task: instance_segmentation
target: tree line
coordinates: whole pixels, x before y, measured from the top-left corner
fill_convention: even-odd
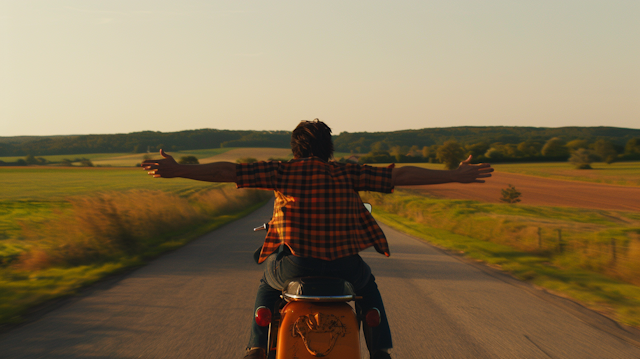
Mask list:
[[[478,161],[502,162],[515,161],[565,161],[574,153],[581,152],[608,162],[619,160],[640,160],[640,130],[611,127],[573,127],[551,128],[527,127],[464,127],[432,128],[387,132],[361,132],[355,133],[343,132],[333,138],[336,152],[359,154],[361,162],[433,162],[446,163],[445,157],[465,156],[471,154]],[[0,156],[33,156],[99,153],[139,153],[154,152],[162,148],[168,151],[174,151],[228,147],[261,147],[290,148],[290,131],[242,131],[207,129],[201,129],[167,133],[148,131],[125,134],[27,137],[0,137]],[[446,156],[447,152],[456,156]]]
[[[291,132],[287,131],[239,131],[208,129],[174,132],[161,132],[147,131],[124,134],[59,136],[19,137],[0,137],[0,156],[21,156],[32,155],[36,156],[97,153],[145,153],[149,151],[154,152],[162,148],[168,151],[173,151],[216,148],[225,147],[267,147],[284,148],[289,147]]]
[[[491,143],[485,141],[464,145],[456,140],[449,140],[440,145],[424,146],[420,148],[415,145],[395,145],[385,149],[384,143],[373,144],[374,149],[365,156],[361,156],[357,159],[359,163],[414,163],[418,162],[443,163],[446,168],[452,169],[456,167],[460,161],[471,155],[475,158],[476,162],[532,162],[569,161],[581,169],[589,169],[592,162],[601,161],[611,163],[622,160],[640,160],[640,137],[629,139],[623,147],[608,139],[601,138],[592,142],[584,139],[576,139],[568,142],[559,137],[554,137],[544,142],[526,140],[517,144],[497,142]],[[353,159],[342,157],[340,161],[346,162]]]

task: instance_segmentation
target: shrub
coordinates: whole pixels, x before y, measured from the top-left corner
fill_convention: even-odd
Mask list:
[[[508,188],[504,189],[501,190],[502,198],[501,196],[500,200],[507,203],[517,203],[521,201],[519,197],[521,196],[521,192],[517,191],[515,187],[509,183]]]
[[[569,162],[573,164],[577,169],[591,169],[590,164],[600,159],[600,157],[595,152],[582,148],[573,152],[569,160]]]
[[[198,159],[194,156],[182,156],[179,161],[180,164],[199,164],[199,163]]]
[[[235,161],[238,163],[253,163],[259,161],[255,158],[249,157],[245,157],[243,158],[239,158]]]

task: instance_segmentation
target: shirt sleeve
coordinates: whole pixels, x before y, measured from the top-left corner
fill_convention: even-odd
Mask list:
[[[372,191],[386,193],[392,193],[394,187],[392,183],[392,168],[376,167],[365,165],[352,165],[355,166],[352,173],[354,186],[356,191]]]
[[[246,164],[236,164],[236,180],[237,188],[257,188],[275,190],[277,181],[277,174],[281,163],[278,161],[272,161],[266,162],[263,161]]]

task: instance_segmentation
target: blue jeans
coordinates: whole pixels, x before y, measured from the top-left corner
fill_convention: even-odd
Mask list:
[[[371,273],[370,267],[365,263],[359,255],[342,258],[332,261],[328,261],[312,258],[305,258],[292,256],[285,245],[283,250],[277,251],[270,255],[264,263],[266,267],[258,289],[253,314],[258,307],[263,306],[273,309],[280,296],[286,281],[297,277],[312,276],[323,276],[341,278],[349,282],[353,285],[357,295],[364,298],[356,303],[358,310],[365,313],[369,309],[375,307],[379,309],[381,314],[381,322],[378,327],[367,329],[365,336],[369,352],[373,354],[376,350],[392,348],[391,334],[383,302],[374,277]],[[256,324],[252,315],[252,329],[248,348],[256,347],[267,348],[268,327],[261,327]]]

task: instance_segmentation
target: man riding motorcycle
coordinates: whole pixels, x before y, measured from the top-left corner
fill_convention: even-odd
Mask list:
[[[493,170],[488,164],[470,165],[471,157],[461,163],[458,169],[447,171],[407,166],[399,168],[346,164],[330,161],[333,155],[331,129],[324,123],[317,119],[301,122],[292,133],[291,145],[294,159],[288,162],[274,161],[240,164],[221,162],[199,165],[180,165],[170,156],[161,151],[164,159],[143,161],[143,167],[154,177],[170,178],[180,177],[213,182],[235,182],[238,188],[257,188],[274,190],[275,196],[274,212],[258,262],[267,264],[258,290],[254,311],[261,306],[273,308],[287,281],[293,278],[308,276],[327,276],[341,278],[353,284],[357,295],[364,297],[359,305],[365,308],[379,308],[381,321],[368,339],[367,346],[373,359],[391,358],[387,351],[392,347],[391,335],[381,296],[369,267],[357,253],[372,246],[380,253],[390,256],[389,248],[384,234],[371,215],[363,206],[358,191],[392,192],[394,186],[434,184],[451,182],[472,183],[484,183],[480,178],[490,177]],[[245,359],[263,359],[266,354],[268,328],[258,326],[252,319],[252,329]]]

